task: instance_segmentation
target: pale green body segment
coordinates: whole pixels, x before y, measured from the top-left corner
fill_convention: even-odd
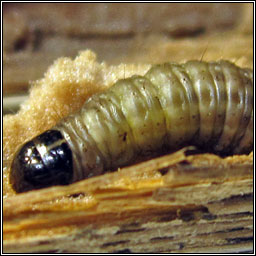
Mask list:
[[[252,70],[242,69],[226,61],[210,63],[198,61],[190,61],[180,65],[172,63],[153,66],[144,77],[136,76],[119,81],[108,90],[102,93],[92,96],[85,104],[80,113],[72,116],[55,127],[60,130],[68,142],[73,152],[75,174],[73,180],[79,180],[83,178],[97,175],[111,169],[131,163],[138,154],[147,154],[167,146],[171,149],[177,149],[185,145],[203,146],[209,151],[220,153],[243,153],[252,150],[253,140],[253,85]]]

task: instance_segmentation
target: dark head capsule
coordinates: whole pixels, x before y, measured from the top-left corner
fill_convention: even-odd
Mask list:
[[[73,172],[72,153],[67,143],[60,132],[56,130],[49,130],[36,137],[22,146],[15,156],[11,167],[10,182],[16,192],[21,192],[56,185],[65,185],[72,182]]]

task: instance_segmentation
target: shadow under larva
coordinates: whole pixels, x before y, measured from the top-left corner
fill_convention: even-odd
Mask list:
[[[187,145],[193,145],[206,151],[222,155],[242,154],[251,152],[253,145],[253,85],[252,70],[241,68],[227,61],[222,60],[218,62],[189,61],[183,64],[167,63],[153,66],[144,76],[134,76],[130,78],[120,80],[109,89],[104,92],[94,95],[86,101],[79,113],[67,117],[50,130],[45,132],[23,145],[16,154],[12,163],[10,181],[15,191],[20,192],[56,185],[68,184],[83,179],[102,174],[107,171],[126,165],[131,164],[138,155],[145,155],[167,148],[173,151]]]

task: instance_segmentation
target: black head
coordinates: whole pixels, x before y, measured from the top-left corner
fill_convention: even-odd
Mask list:
[[[64,185],[69,184],[72,180],[73,172],[72,153],[67,143],[60,132],[56,130],[49,130],[36,137],[22,146],[17,152],[12,163],[10,175],[10,182],[16,192],[20,192],[47,187],[55,185]]]

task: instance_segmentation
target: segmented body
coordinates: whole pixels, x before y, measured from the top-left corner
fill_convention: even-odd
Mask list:
[[[200,61],[190,61],[180,65],[172,63],[153,66],[144,76],[136,76],[126,79],[120,80],[105,92],[94,95],[86,101],[80,112],[65,119],[51,129],[60,131],[65,141],[72,152],[73,172],[71,182],[101,174],[111,169],[131,163],[138,154],[144,154],[164,148],[177,149],[185,145],[194,145],[219,154],[249,153],[252,149],[253,143],[253,85],[252,70],[240,68],[227,61],[223,61],[208,63]]]

